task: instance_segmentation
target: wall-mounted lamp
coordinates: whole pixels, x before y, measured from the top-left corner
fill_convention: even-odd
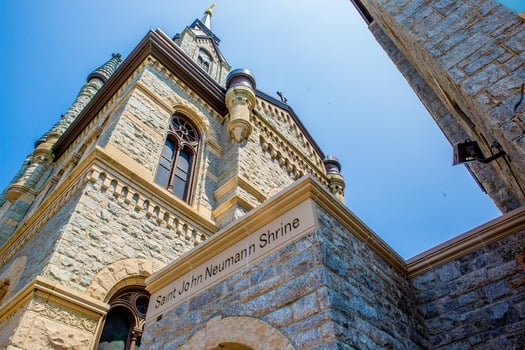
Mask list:
[[[475,161],[479,161],[483,163],[488,163],[506,154],[498,143],[493,144],[492,148],[498,148],[498,153],[494,154],[487,158],[485,158],[477,142],[467,139],[465,142],[454,145],[453,150],[453,165],[455,165],[466,162]]]

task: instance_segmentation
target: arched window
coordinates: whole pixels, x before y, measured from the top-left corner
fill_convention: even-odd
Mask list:
[[[197,61],[197,63],[208,73],[209,73],[211,62],[212,61],[210,56],[206,51],[201,48],[200,47]]]
[[[98,350],[120,350],[141,349],[141,338],[150,295],[141,289],[133,290],[128,289],[117,295],[110,303],[110,309],[106,317],[103,330],[99,341]]]
[[[200,138],[196,128],[182,115],[177,113],[171,118],[168,134],[162,152],[155,178],[155,182],[171,191],[178,197],[186,201],[190,201],[190,191],[192,183],[196,157],[199,145]]]

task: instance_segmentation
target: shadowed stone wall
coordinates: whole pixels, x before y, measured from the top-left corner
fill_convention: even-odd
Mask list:
[[[438,0],[407,0],[401,1],[358,0],[373,18],[370,30],[407,80],[448,139],[453,144],[464,142],[467,138],[479,142],[485,157],[497,152],[496,148],[490,149],[494,142],[498,142],[509,156],[488,164],[472,163],[468,165],[484,188],[501,210],[506,212],[525,204],[525,130],[522,86],[525,82],[525,72],[523,68],[525,44],[525,24],[514,12],[492,0]]]
[[[525,343],[525,272],[515,259],[517,255],[525,252],[525,230],[493,243],[416,277],[412,281],[418,302],[425,319],[431,342],[435,349],[520,349]]]
[[[146,322],[143,343],[147,349],[179,348],[188,342],[205,324],[216,316],[227,317],[247,316],[256,318],[270,325],[287,338],[296,349],[380,349],[384,348],[399,349],[427,349],[424,331],[409,284],[399,273],[371,251],[368,246],[356,238],[327,213],[319,210],[320,228],[290,244],[284,246],[261,260],[247,266],[235,274],[163,313],[161,317],[154,317]]]

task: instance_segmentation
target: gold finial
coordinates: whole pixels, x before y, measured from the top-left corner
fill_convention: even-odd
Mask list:
[[[212,14],[214,6],[215,8],[215,3],[212,3],[209,7],[205,12],[205,14],[213,15]]]

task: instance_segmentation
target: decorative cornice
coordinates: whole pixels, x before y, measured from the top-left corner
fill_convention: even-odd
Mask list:
[[[277,160],[282,168],[286,169],[287,172],[292,175],[295,180],[308,173],[313,175],[323,184],[328,185],[328,180],[325,173],[323,161],[313,151],[309,154],[305,154],[289,141],[286,137],[267,121],[265,117],[259,111],[255,110],[252,114],[252,121],[259,133],[260,141],[263,151],[269,152],[272,159]]]
[[[149,216],[154,216],[159,223],[164,222],[168,228],[174,228],[177,233],[194,240],[196,244],[207,238],[218,230],[215,223],[202,216],[186,203],[160,188],[155,184],[129,169],[115,154],[110,154],[100,147],[96,147],[90,152],[39,206],[0,248],[0,266],[4,265],[59,209],[89,181],[99,185],[119,197],[124,186],[129,190],[124,200],[129,204],[136,200],[134,204],[139,210],[145,210]]]
[[[116,153],[109,153],[104,149],[98,147],[93,150],[92,156],[93,160],[87,175],[88,180],[117,197],[122,197],[127,204],[134,205],[139,210],[145,210],[148,216],[153,217],[160,223],[164,222],[168,228],[176,229],[178,234],[183,234],[188,238],[193,237],[196,244],[210,236],[218,229],[212,221],[202,216],[186,203],[164,189],[153,183],[151,179],[142,177],[140,173],[131,170],[125,159],[120,159]]]
[[[249,211],[256,207],[257,204],[264,202],[267,198],[264,194],[257,190],[255,186],[242,177],[236,176],[228,181],[214,192],[214,196],[217,202],[223,201],[212,213],[215,218],[219,217],[226,211],[234,206],[239,205]],[[244,191],[255,198],[258,203],[251,203],[242,197],[236,192],[232,193],[230,198],[225,200],[221,197],[227,196],[229,192],[234,191],[236,188]]]
[[[435,247],[407,260],[408,277],[412,278],[442,265],[483,247],[505,237],[523,230],[525,230],[525,207],[520,207],[467,232],[442,243]]]
[[[249,234],[256,231],[276,218],[282,215],[308,199],[312,199],[320,207],[337,220],[350,232],[370,247],[376,254],[382,258],[395,270],[404,275],[406,271],[406,266],[402,258],[396,253],[331,194],[313,176],[309,175],[297,181],[292,185],[246,214],[240,219],[232,223],[197,248],[185,254],[174,263],[168,265],[146,279],[147,288],[152,294],[168,283],[189,272],[195,266],[199,266],[207,261],[219,251],[222,251],[232,246]]]
[[[308,141],[320,158],[320,159],[324,159],[325,156],[321,149],[317,144],[297,115],[295,113],[293,109],[288,105],[261,91],[256,90],[256,96],[260,99],[264,100],[288,112],[291,117],[302,133],[302,134]]]
[[[173,264],[168,265],[146,279],[147,290],[154,293],[168,283],[189,272],[194,266],[198,266],[205,262],[218,251],[226,249],[236,243],[248,234],[256,231],[276,218],[308,199],[312,199],[317,205],[335,219],[357,238],[364,243],[390,266],[400,274],[410,279],[429,270],[451,261],[472,251],[525,229],[525,207],[519,208],[466,233],[444,243],[405,262],[401,257],[336,198],[311,175],[307,175],[263,203],[223,229],[206,242],[184,255]]]
[[[60,321],[72,326],[94,333],[99,318],[107,312],[109,305],[75,291],[51,281],[39,275],[36,279],[29,283],[3,305],[0,311],[0,321],[9,316],[27,302],[32,299],[34,303],[29,305],[30,310],[41,314],[45,317],[53,319],[60,319]],[[54,303],[54,310],[50,310],[44,305],[50,302]]]

